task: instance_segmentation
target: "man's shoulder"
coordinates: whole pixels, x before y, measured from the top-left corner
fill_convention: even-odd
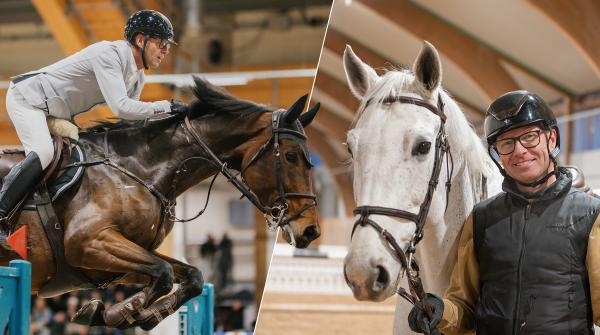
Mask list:
[[[572,187],[569,191],[568,195],[571,203],[574,205],[583,207],[597,209],[595,210],[600,211],[600,198],[582,191],[582,190]]]
[[[507,193],[503,191],[486,199],[485,199],[478,203],[474,206],[474,210],[479,210],[484,209],[499,201],[501,201],[506,197]]]

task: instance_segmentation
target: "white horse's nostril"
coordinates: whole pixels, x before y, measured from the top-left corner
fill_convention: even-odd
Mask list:
[[[389,276],[388,272],[385,268],[381,266],[377,266],[377,269],[378,273],[377,277],[373,282],[372,286],[372,290],[375,292],[380,292],[382,291],[388,286],[389,282]]]

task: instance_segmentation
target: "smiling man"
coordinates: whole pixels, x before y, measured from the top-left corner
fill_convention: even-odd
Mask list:
[[[75,115],[88,111],[97,104],[106,103],[117,116],[124,119],[144,119],[157,114],[182,112],[186,109],[185,105],[168,101],[146,102],[138,101],[144,82],[144,69],[158,68],[172,45],[176,44],[174,40],[173,26],[167,17],[157,11],[149,10],[142,10],[135,13],[128,19],[124,30],[125,40],[97,42],[64,59],[43,68],[13,78],[7,92],[6,101],[7,111],[26,153],[26,159],[14,166],[4,179],[0,191],[0,246],[6,248],[6,233],[2,231],[6,226],[4,221],[11,210],[41,178],[43,170],[50,164],[53,157],[53,146],[46,119],[48,115],[57,118],[71,120]]]
[[[485,120],[485,130],[490,155],[504,176],[503,192],[476,205],[464,226],[459,244],[458,261],[453,271],[450,284],[443,299],[431,294],[426,297],[434,308],[432,318],[427,317],[423,311],[415,307],[408,316],[412,330],[425,333],[438,329],[445,334],[465,334],[474,331],[478,334],[594,334],[593,324],[600,325],[600,223],[598,217],[600,201],[572,187],[571,175],[566,169],[558,166],[556,160],[560,146],[560,135],[555,116],[545,102],[538,96],[526,91],[513,91],[500,96],[489,106]]]

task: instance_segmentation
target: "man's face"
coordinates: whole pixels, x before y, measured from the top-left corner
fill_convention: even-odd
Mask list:
[[[494,145],[499,153],[505,153],[500,155],[501,162],[507,174],[514,179],[523,183],[531,183],[544,176],[553,170],[550,160],[548,148],[550,152],[556,147],[556,132],[554,129],[550,131],[541,129],[538,125],[531,125],[510,130],[498,136]],[[510,152],[513,146],[514,150]]]
[[[162,39],[157,37],[148,37],[148,43],[146,44],[145,55],[146,62],[148,67],[156,70],[169,52],[170,46],[167,40]],[[136,37],[140,40],[136,41],[140,47],[143,46],[143,40],[145,38],[141,34]]]

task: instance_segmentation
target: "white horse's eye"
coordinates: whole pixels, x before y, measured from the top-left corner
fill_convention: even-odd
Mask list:
[[[427,141],[424,141],[417,144],[412,151],[413,156],[425,155],[425,154],[429,153],[431,146],[431,142]]]

